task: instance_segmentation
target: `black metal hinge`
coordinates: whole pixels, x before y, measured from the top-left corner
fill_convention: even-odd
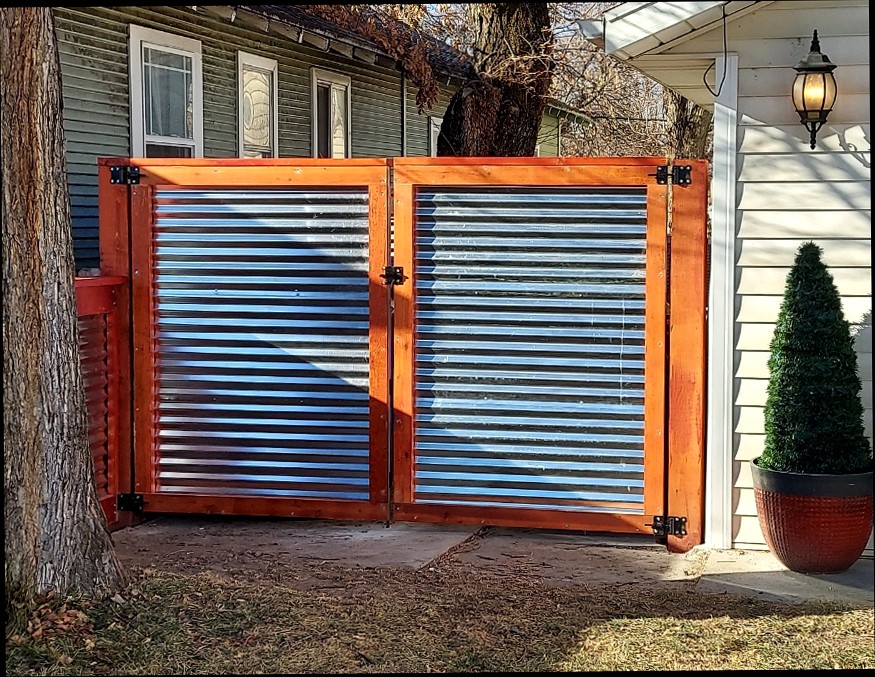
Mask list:
[[[388,285],[402,285],[406,277],[404,276],[403,267],[397,266],[386,266],[383,273],[379,276],[384,279],[384,283]]]
[[[665,516],[654,516],[652,522],[645,525],[651,526],[654,536],[658,539],[666,538],[668,536],[684,536],[687,534],[686,527],[687,517]]]
[[[124,493],[117,496],[117,505],[116,507],[118,511],[133,512],[142,512],[145,504],[143,495],[138,493]]]
[[[683,165],[674,165],[670,167],[670,174],[668,165],[656,167],[656,183],[660,185],[666,185],[670,180],[673,184],[683,186],[692,184],[691,173],[691,166]]]
[[[118,166],[110,166],[111,179],[110,184],[117,184],[136,185],[140,183],[140,167],[125,165]]]

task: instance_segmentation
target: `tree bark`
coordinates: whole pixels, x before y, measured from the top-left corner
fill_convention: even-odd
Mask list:
[[[708,159],[710,134],[713,115],[710,111],[690,101],[683,96],[667,88],[665,96],[668,138],[667,148],[668,154],[671,158],[694,159]]]
[[[438,140],[438,155],[473,156],[532,156],[535,150],[542,117],[551,80],[552,60],[550,56],[553,42],[548,3],[471,3],[467,8],[471,24],[477,27],[471,62],[476,75],[467,81],[452,97],[444,117]]]
[[[117,589],[124,581],[97,497],[87,436],[85,397],[79,363],[70,206],[67,188],[59,60],[51,7],[5,7],[0,10],[0,76],[2,83],[2,221],[3,373],[5,569],[7,615],[13,606],[28,605],[37,594],[102,596]]]

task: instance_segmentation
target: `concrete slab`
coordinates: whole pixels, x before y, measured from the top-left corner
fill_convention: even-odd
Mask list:
[[[295,519],[277,519],[210,516],[167,516],[113,534],[122,564],[173,570],[226,572],[239,570],[272,575],[282,570],[283,581],[300,586],[321,587],[332,584],[331,570],[337,567],[415,569],[441,565],[439,558],[450,550],[460,562],[500,576],[538,576],[557,585],[581,585],[585,586],[649,584],[686,585],[702,592],[739,594],[786,602],[827,601],[873,606],[873,560],[862,560],[842,574],[813,576],[790,572],[768,552],[708,549],[702,545],[685,554],[672,554],[648,536],[625,536],[531,529],[488,528],[396,522],[387,528],[383,523]]]
[[[696,587],[699,592],[723,592],[794,603],[810,601],[828,601],[866,605],[871,605],[875,599],[874,588],[873,559],[861,559],[848,571],[836,574],[810,575],[790,571],[767,551],[711,550]]]
[[[682,555],[670,553],[649,536],[592,536],[574,532],[555,532],[540,530],[497,528],[488,530],[484,536],[468,541],[454,551],[454,556],[463,561],[500,574],[517,575],[522,572],[541,577],[561,585],[618,585],[640,583],[662,583],[694,581],[701,571],[705,556],[701,551],[695,551]]]
[[[391,567],[417,569],[473,535],[477,528],[408,523],[397,523],[387,528],[384,524],[371,522],[364,523],[331,521],[193,516],[176,516],[157,519],[117,532],[113,536],[120,558],[143,567],[174,560],[215,564],[212,568],[224,568],[229,564],[245,560],[250,563],[260,558],[272,562],[279,556],[286,561],[296,560],[366,568]]]

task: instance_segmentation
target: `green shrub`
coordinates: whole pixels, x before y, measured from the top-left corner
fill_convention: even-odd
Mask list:
[[[757,462],[760,467],[772,470],[802,473],[846,474],[873,470],[872,449],[864,430],[860,380],[857,369],[857,359],[849,324],[844,317],[838,293],[832,277],[821,259],[821,249],[811,241],[799,248],[793,267],[789,273],[775,333],[770,346],[768,395],[765,410],[765,450]]]

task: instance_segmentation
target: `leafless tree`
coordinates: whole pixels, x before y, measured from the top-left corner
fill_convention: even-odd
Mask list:
[[[70,205],[67,189],[60,69],[51,7],[5,7],[0,10],[0,79],[2,83],[2,179],[3,377],[5,567],[7,623],[21,609],[26,609],[37,595],[49,592],[100,596],[121,586],[122,577],[97,496],[87,433],[85,397],[79,363]]]

